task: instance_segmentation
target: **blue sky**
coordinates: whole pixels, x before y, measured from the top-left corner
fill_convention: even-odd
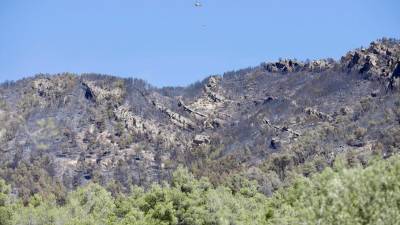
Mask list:
[[[212,74],[221,74],[226,71],[257,65],[263,61],[273,61],[282,58],[312,59],[329,57],[338,58],[349,50],[362,46],[366,46],[372,41],[383,36],[400,38],[400,1],[396,0],[203,0],[201,9],[194,7],[194,0],[27,0],[0,0],[0,81],[18,79],[40,73],[72,72],[77,73],[92,72],[129,77],[142,78],[157,86],[178,85],[186,85]]]

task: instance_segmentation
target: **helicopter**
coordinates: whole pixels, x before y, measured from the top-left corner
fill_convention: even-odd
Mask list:
[[[194,4],[195,7],[202,7],[202,3],[200,1],[196,1]]]

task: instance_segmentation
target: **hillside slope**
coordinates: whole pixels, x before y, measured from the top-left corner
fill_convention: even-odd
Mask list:
[[[241,177],[257,180],[263,193],[269,194],[290,180],[291,171],[307,176],[332,165],[338,155],[344,155],[350,164],[366,164],[371,153],[387,157],[400,150],[400,41],[384,39],[372,43],[368,48],[355,50],[348,53],[339,61],[329,59],[304,62],[293,60],[283,60],[273,63],[263,63],[256,67],[226,73],[222,76],[213,76],[187,87],[155,88],[138,79],[126,79],[94,74],[76,75],[70,74],[40,75],[15,82],[3,83],[0,87],[0,177],[11,183],[15,194],[26,197],[39,192],[53,192],[59,194],[91,181],[99,182],[114,192],[127,191],[131,185],[149,186],[152,182],[161,182],[170,178],[173,171],[181,164],[189,168],[197,176],[208,176],[213,183],[233,182]]]

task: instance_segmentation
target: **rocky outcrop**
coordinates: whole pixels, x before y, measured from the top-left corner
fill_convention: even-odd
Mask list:
[[[221,102],[225,99],[224,98],[219,92],[218,94],[218,85],[221,79],[222,78],[215,76],[211,76],[213,77],[210,77],[207,84],[205,85],[204,90],[205,92],[212,101],[217,102]]]
[[[265,71],[275,73],[283,73],[298,72],[302,71],[307,72],[319,72],[331,69],[338,64],[332,59],[322,59],[303,62],[295,60],[296,59],[282,59],[284,60],[280,60],[277,62],[269,63],[265,63],[261,64],[262,67]]]
[[[129,106],[125,104],[125,105],[120,106],[114,110],[114,113],[116,117],[120,120],[124,121],[128,129],[139,129],[139,131],[144,131],[141,129],[144,129],[146,127],[144,122],[143,119],[135,115],[130,111]]]
[[[267,63],[263,64],[264,69],[269,72],[280,72],[282,73],[295,72],[299,71],[303,69],[304,65],[303,63],[296,60],[288,59],[282,59],[284,60],[280,60],[277,62],[271,63]]]
[[[195,110],[191,108],[184,103],[182,99],[179,99],[178,101],[178,105],[179,107],[183,107],[184,110],[192,114],[205,118],[207,118],[207,115],[206,115]]]
[[[203,86],[203,94],[196,100],[190,104],[188,105],[191,109],[201,113],[202,115],[206,115],[208,116],[212,115],[215,116],[216,110],[224,105],[224,101],[225,103],[227,101],[223,94],[223,92],[220,87],[221,77],[217,76],[212,76],[207,79],[207,83]]]
[[[397,62],[391,75],[389,81],[388,87],[393,90],[394,89],[400,89],[400,61],[398,62]]]
[[[281,141],[279,139],[275,138],[274,138],[270,141],[270,145],[269,147],[276,150],[277,148],[278,150],[281,146]]]
[[[41,75],[37,79],[33,80],[31,84],[32,90],[27,91],[33,94],[26,100],[31,102],[36,102],[42,107],[47,107],[51,101],[56,101],[60,99],[66,99],[66,94],[70,89],[74,85],[76,78],[70,75],[66,74],[67,75],[59,75],[51,77]]]
[[[371,75],[372,74],[378,74],[382,71],[379,70],[378,64],[378,60],[377,56],[371,53],[366,52],[365,50],[360,50],[362,51],[357,51],[349,53],[344,59],[346,67],[350,70],[358,73]],[[383,74],[384,76],[387,74]]]
[[[322,60],[316,60],[308,62],[304,65],[304,69],[308,71],[322,71],[326,70],[331,69],[335,66],[335,62],[332,60],[324,59],[320,59]]]
[[[95,82],[87,80],[83,80],[82,83],[85,89],[85,97],[89,99],[94,99],[96,102],[100,103],[104,103],[105,101],[112,100],[118,100],[122,98],[124,94],[124,90],[120,87],[112,87],[106,86],[108,87],[102,87],[98,86]]]
[[[261,68],[267,72],[276,73],[287,73],[304,71],[305,72],[318,72],[332,69],[336,66],[342,67],[345,70],[358,73],[363,74],[368,78],[373,77],[384,77],[388,78],[391,74],[397,61],[400,59],[400,48],[396,41],[385,39],[373,42],[372,42],[368,48],[363,48],[352,51],[343,56],[339,63],[332,59],[323,59],[304,62],[298,61],[294,59],[282,59],[277,62],[263,63],[261,64]]]
[[[392,73],[395,68],[396,63],[400,57],[400,48],[398,44],[394,44],[387,40],[381,40],[383,41],[372,42],[368,48],[363,48],[350,52],[343,57],[342,56],[341,63],[345,69],[358,73],[363,74],[368,78],[388,79]]]
[[[349,107],[345,106],[347,107],[342,107],[340,110],[340,115],[344,115],[342,116],[348,115],[352,115],[353,113],[353,109],[350,107]]]
[[[144,119],[136,115],[130,110],[129,105],[125,104],[120,106],[114,110],[114,114],[118,120],[123,121],[128,130],[132,131],[136,134],[146,135],[150,140],[155,141],[157,140],[160,141],[160,135],[163,135],[161,140],[165,143],[169,144],[174,142],[176,138],[176,131],[167,130],[162,126],[154,121]],[[181,126],[187,129],[187,124],[188,122],[181,119],[179,122],[174,122],[179,125],[177,126]],[[194,126],[193,124],[190,125]]]
[[[39,96],[44,96],[52,94],[50,93],[56,90],[55,89],[56,85],[48,78],[42,78],[33,81],[33,87],[37,92]]]
[[[209,136],[205,135],[202,135],[198,134],[197,136],[196,134],[193,140],[193,143],[197,145],[205,144],[209,144],[210,143],[210,139]]]
[[[185,117],[175,112],[174,112],[168,108],[163,106],[164,105],[159,104],[155,101],[152,101],[153,105],[162,112],[166,114],[171,120],[174,124],[180,127],[185,129],[194,130],[196,126],[196,124],[188,118]]]
[[[312,108],[308,107],[304,109],[304,111],[307,115],[312,117],[317,118],[324,121],[331,121],[333,120],[332,116],[328,115],[329,114],[324,113]]]
[[[294,131],[288,127],[286,126],[278,126],[271,123],[268,119],[264,118],[263,121],[266,126],[267,124],[267,127],[273,128],[276,132],[281,133],[287,133],[290,135],[287,137],[292,138],[296,138],[300,136],[300,134],[298,132]]]

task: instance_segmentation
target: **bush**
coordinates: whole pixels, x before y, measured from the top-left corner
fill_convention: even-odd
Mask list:
[[[341,160],[336,163],[334,169],[327,168],[321,173],[308,177],[298,177],[291,186],[281,189],[269,198],[257,192],[255,183],[249,181],[239,176],[232,177],[228,187],[224,186],[213,187],[206,179],[197,179],[185,169],[179,167],[174,174],[171,184],[155,185],[146,191],[138,187],[133,187],[130,195],[114,197],[101,186],[91,183],[70,193],[63,205],[57,204],[56,198],[52,195],[34,195],[25,206],[19,201],[11,202],[9,196],[10,187],[5,185],[4,181],[0,181],[0,225],[24,224],[39,225],[45,224],[78,225],[106,224],[111,225],[218,225],[241,224],[357,224],[399,224],[400,218],[400,169],[400,156],[395,156],[386,160],[373,160],[368,168],[357,167],[348,170]]]
[[[365,169],[360,168],[346,169],[342,169],[335,172],[331,169],[327,169],[322,173],[313,177],[312,179],[300,178],[290,188],[282,190],[273,197],[269,203],[270,207],[268,223],[271,224],[350,224],[354,225],[361,224],[400,224],[400,218],[400,181],[398,178],[400,175],[400,157],[396,156],[386,161],[377,161]]]
[[[0,225],[10,225],[11,223],[12,216],[12,212],[10,208],[8,207],[9,205],[9,198],[8,196],[10,191],[10,187],[2,180],[0,178]]]

